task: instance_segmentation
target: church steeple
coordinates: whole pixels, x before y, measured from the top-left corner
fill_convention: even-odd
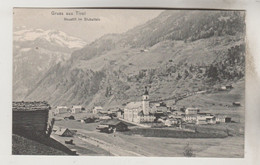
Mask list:
[[[143,95],[142,94],[143,101],[148,101],[149,99],[149,93],[147,87],[145,85],[145,91]]]
[[[143,95],[149,95],[149,93],[147,89],[147,86],[145,86],[145,91]]]
[[[149,105],[149,93],[147,89],[147,87],[145,87],[145,91],[142,97],[142,99],[143,111],[144,115],[148,115],[149,113],[149,108],[150,110]]]

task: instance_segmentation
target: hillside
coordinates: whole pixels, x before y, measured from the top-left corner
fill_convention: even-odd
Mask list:
[[[14,39],[13,44],[13,94],[14,100],[22,100],[25,95],[33,85],[34,86],[38,80],[39,81],[49,68],[57,64],[57,63],[65,61],[69,59],[72,52],[86,45],[86,43],[80,39],[70,36],[61,31],[49,30],[45,31],[41,29],[28,29],[24,27],[18,27],[14,29],[13,38]]]
[[[12,154],[15,155],[68,155],[68,154],[62,151],[51,147],[33,140],[14,134],[12,136]]]
[[[106,107],[115,106],[120,106],[126,102],[139,100],[145,86],[149,87],[151,99],[169,97],[182,92],[203,90],[219,86],[224,84],[237,82],[244,77],[245,67],[245,31],[244,12],[236,11],[232,12],[228,11],[207,11],[207,15],[204,11],[169,11],[163,12],[157,17],[123,34],[108,34],[87,45],[83,48],[73,52],[70,59],[66,61],[53,66],[48,71],[28,93],[25,99],[30,100],[46,100],[53,105],[68,105],[77,104],[88,105],[88,109],[95,105],[101,105]]]

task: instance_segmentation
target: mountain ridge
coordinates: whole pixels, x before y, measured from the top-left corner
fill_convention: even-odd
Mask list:
[[[29,88],[30,88],[36,84],[50,67],[60,62],[68,60],[70,57],[72,52],[82,47],[86,44],[83,40],[73,37],[69,36],[65,33],[57,30],[49,30],[45,31],[41,29],[26,29],[26,27],[21,28],[15,28],[14,35],[13,46],[13,65],[14,69],[13,74],[13,95],[15,100],[18,99],[18,100],[23,99],[24,95],[28,92]]]
[[[83,48],[73,52],[70,59],[60,64],[54,65],[28,94],[25,99],[29,100],[34,99],[47,100],[53,105],[70,105],[77,104],[86,105],[90,108],[95,105],[119,106],[126,102],[139,100],[144,86],[149,86],[151,98],[169,96],[189,91],[205,89],[223,84],[236,82],[244,77],[244,61],[245,47],[244,49],[245,25],[244,21],[245,13],[238,11],[231,12],[225,11],[220,11],[207,12],[207,15],[200,11],[165,11],[155,18],[122,34],[114,34],[106,35],[87,45]],[[218,74],[214,75],[209,74],[209,70],[217,70]],[[225,74],[230,75],[229,77],[222,76]],[[220,63],[224,61],[227,63]]]

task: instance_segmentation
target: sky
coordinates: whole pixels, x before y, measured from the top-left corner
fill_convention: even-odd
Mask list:
[[[13,23],[14,31],[22,27],[28,29],[32,29],[55,30],[59,30],[64,32],[72,36],[81,38],[88,43],[108,33],[122,33],[136,26],[143,24],[149,20],[154,18],[158,16],[163,10],[150,10],[118,9],[59,9],[44,9],[22,8],[15,8],[13,11]],[[100,21],[84,21],[84,18],[95,18]],[[71,19],[70,21],[64,21],[64,18]],[[84,15],[76,15],[78,11]],[[76,20],[72,20],[75,19],[82,18],[82,21]],[[72,13],[74,15],[65,15],[68,13]],[[59,15],[62,13],[64,15]]]

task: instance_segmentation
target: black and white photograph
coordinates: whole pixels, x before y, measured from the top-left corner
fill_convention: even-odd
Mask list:
[[[245,116],[246,108],[245,99],[247,48],[246,39],[246,10],[174,9],[122,9],[44,8],[14,8],[13,12],[12,101],[12,155],[115,156],[148,157],[175,157],[244,158],[245,152]]]

